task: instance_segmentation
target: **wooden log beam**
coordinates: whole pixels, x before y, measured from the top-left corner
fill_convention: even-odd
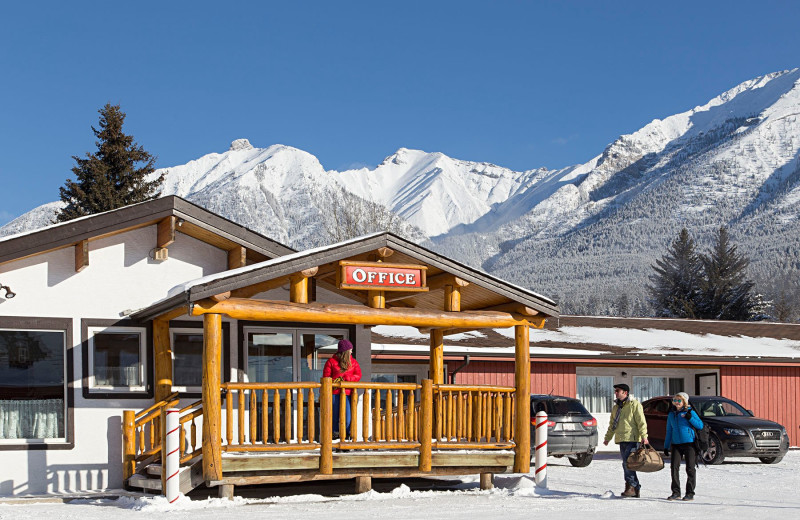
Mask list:
[[[370,308],[380,309],[384,309],[386,305],[385,291],[375,290],[368,290],[368,296],[367,303]]]
[[[75,262],[75,273],[80,272],[89,265],[89,253],[88,240],[83,240],[75,244],[74,256]]]
[[[159,402],[165,399],[172,393],[173,373],[171,343],[168,320],[153,320],[153,341],[155,369],[155,401]]]
[[[309,278],[313,276],[318,272],[318,267],[307,269],[289,276],[290,286],[290,301],[294,303],[309,303]]]
[[[220,302],[229,299],[231,296],[231,291],[227,291],[222,293],[211,296],[210,299],[216,302]]]
[[[135,472],[136,462],[135,429],[135,411],[131,410],[123,410],[123,483],[127,486],[127,481]]]
[[[525,317],[507,313],[466,311],[455,313],[417,309],[398,308],[386,309],[373,309],[357,305],[312,303],[300,304],[278,301],[231,298],[222,302],[215,302],[209,299],[198,301],[192,307],[192,315],[197,316],[211,313],[228,315],[232,318],[256,321],[275,321],[374,325],[378,324],[393,325],[407,325],[416,327],[449,328],[500,328],[530,324]]]
[[[178,317],[186,315],[188,312],[188,307],[182,306],[177,308],[160,315],[155,318],[154,317],[154,321],[169,321]]]
[[[172,244],[175,240],[177,217],[171,216],[160,221],[157,226],[157,241],[156,248],[165,248]]]
[[[432,467],[432,448],[431,448],[433,428],[433,392],[432,388],[433,382],[429,379],[422,380],[421,401],[421,422],[419,431],[420,441],[418,468],[420,471],[427,472],[431,471]]]
[[[203,453],[203,477],[206,482],[222,480],[221,433],[220,417],[221,409],[220,385],[222,342],[222,323],[220,314],[205,314],[203,322],[203,347],[202,398],[204,414],[202,427],[203,431],[202,445]]]
[[[231,291],[231,298],[249,298],[257,294],[281,287],[289,283],[289,277],[287,276],[254,284],[249,286],[236,289]]]
[[[514,437],[515,449],[514,473],[528,473],[530,468],[530,354],[529,329],[527,325],[515,326],[515,378],[516,398],[514,402],[515,410],[515,433]]]
[[[329,377],[323,377],[321,382],[322,386],[320,392],[320,442],[319,473],[328,475],[333,473],[332,440],[332,379]]]
[[[228,270],[246,266],[246,259],[247,249],[242,246],[236,246],[232,249],[228,250],[228,255],[227,260]]]
[[[535,316],[539,314],[539,311],[526,306],[523,304],[515,302],[511,302],[503,304],[486,307],[478,309],[484,311],[494,311],[514,313],[529,316]]]
[[[427,286],[431,292],[432,291],[443,288],[444,286],[449,285],[461,287],[467,287],[470,283],[449,273],[441,273],[441,274],[433,276],[427,278]]]

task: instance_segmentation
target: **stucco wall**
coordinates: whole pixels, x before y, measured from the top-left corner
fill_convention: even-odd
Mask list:
[[[74,400],[74,449],[9,449],[0,443],[0,495],[21,495],[35,493],[56,493],[121,487],[121,410],[126,409],[142,409],[153,402],[145,399],[84,399],[81,391],[83,346],[81,342],[81,318],[115,320],[123,319],[123,311],[145,307],[164,297],[177,284],[227,269],[227,253],[178,232],[175,242],[169,246],[169,260],[162,262],[155,261],[149,256],[156,243],[156,227],[152,226],[89,242],[89,266],[77,274],[74,269],[74,251],[71,247],[0,265],[0,280],[18,294],[13,300],[0,300],[0,316],[28,316],[72,319],[73,357],[72,391]]]

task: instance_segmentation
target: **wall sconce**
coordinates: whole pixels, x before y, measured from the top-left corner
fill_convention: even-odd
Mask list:
[[[0,290],[5,290],[5,294],[4,298],[6,299],[10,299],[15,297],[16,295],[17,294],[13,292],[9,286],[0,284]]]
[[[622,378],[623,377],[627,377],[627,372],[623,371],[621,373]]]
[[[182,227],[182,226],[184,223],[185,222],[184,219],[180,218],[178,218],[176,222],[177,227]]]

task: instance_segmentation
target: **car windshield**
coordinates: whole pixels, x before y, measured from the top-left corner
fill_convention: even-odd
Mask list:
[[[534,404],[534,411],[536,412],[544,410],[549,416],[557,415],[561,416],[566,415],[588,415],[589,413],[583,405],[579,401],[572,399],[546,399],[548,400],[539,401]]]
[[[741,406],[733,401],[721,399],[717,399],[713,400],[709,400],[698,403],[696,406],[701,416],[705,417],[726,416],[750,416],[750,414]]]

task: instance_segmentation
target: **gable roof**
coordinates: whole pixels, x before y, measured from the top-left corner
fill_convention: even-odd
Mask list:
[[[168,298],[135,313],[130,317],[147,320],[184,305],[219,294],[287,276],[308,269],[327,265],[329,268],[342,260],[369,260],[369,255],[382,248],[390,248],[393,252],[391,263],[422,263],[428,266],[428,279],[438,274],[447,273],[470,283],[464,290],[473,294],[471,299],[462,294],[462,310],[469,310],[473,304],[479,308],[513,302],[532,308],[547,317],[559,316],[558,305],[552,300],[529,290],[504,281],[484,272],[438,254],[391,233],[381,232],[326,246],[296,253],[191,281],[176,288]],[[425,300],[429,293],[419,293],[403,297],[418,306],[429,305]],[[328,269],[329,275],[334,273]]]
[[[83,240],[91,240],[142,227],[153,225],[168,217],[173,216],[181,220],[180,232],[221,248],[230,250],[236,246],[245,247],[252,256],[251,260],[258,261],[292,253],[294,250],[274,240],[259,234],[177,196],[168,196],[53,225],[30,232],[0,238],[0,264],[73,245]]]

